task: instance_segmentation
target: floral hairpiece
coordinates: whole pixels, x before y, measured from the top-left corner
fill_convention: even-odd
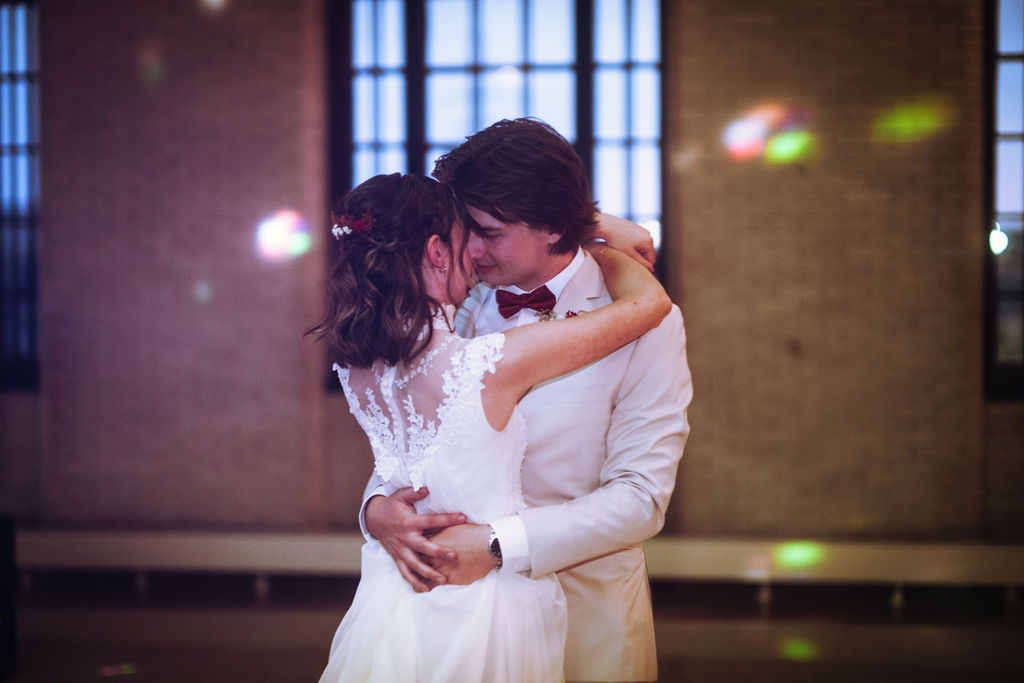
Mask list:
[[[344,235],[348,235],[354,232],[366,232],[372,229],[376,221],[368,207],[363,213],[361,217],[357,219],[349,214],[342,214],[341,217],[331,212],[332,228],[331,232],[334,236],[339,239]]]

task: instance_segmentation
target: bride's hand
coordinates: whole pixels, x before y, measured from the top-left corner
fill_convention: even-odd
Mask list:
[[[431,559],[430,563],[434,569],[444,575],[446,584],[459,585],[470,584],[484,576],[495,568],[495,561],[488,550],[487,545],[490,534],[490,527],[486,525],[472,524],[462,524],[448,527],[435,535],[432,539],[455,551],[457,559]]]
[[[458,524],[466,520],[465,516],[459,513],[418,514],[413,504],[427,496],[429,491],[423,487],[418,490],[410,488],[399,489],[389,496],[375,496],[367,502],[365,513],[367,529],[374,538],[378,540],[395,562],[401,574],[416,592],[428,592],[433,586],[445,584],[446,580],[443,574],[430,567],[429,562],[458,561],[452,550],[427,537],[436,530],[452,524]]]
[[[598,223],[593,236],[603,240],[609,245],[630,256],[646,267],[648,271],[653,272],[656,256],[652,234],[645,227],[632,221],[602,212],[597,215]]]

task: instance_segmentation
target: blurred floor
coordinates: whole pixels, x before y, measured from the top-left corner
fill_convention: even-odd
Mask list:
[[[885,587],[797,586],[773,588],[769,606],[754,586],[722,584],[654,584],[654,592],[661,682],[897,682],[1024,681],[1024,633],[1020,608],[1004,590],[908,588],[894,610],[891,590]],[[356,585],[349,579],[273,577],[262,600],[256,600],[252,576],[151,575],[141,588],[131,574],[66,573],[36,576],[19,598],[19,671],[9,683],[55,683],[120,679],[126,683],[315,682],[325,663],[330,640]]]

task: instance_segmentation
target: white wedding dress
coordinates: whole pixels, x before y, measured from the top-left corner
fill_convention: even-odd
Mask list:
[[[516,683],[562,681],[566,617],[564,595],[554,575],[532,580],[510,572],[493,571],[469,586],[440,586],[427,593],[414,593],[380,543],[371,540],[362,547],[361,580],[352,604],[336,632],[321,683],[347,681]],[[335,367],[351,409],[372,444],[376,469],[388,493],[406,486],[427,486],[431,494],[416,505],[419,512],[463,512],[474,523],[484,523],[514,514],[523,507],[520,472],[526,441],[525,421],[516,411],[503,431],[494,430],[485,419],[481,398],[482,380],[500,358],[504,335],[493,334],[469,340],[454,335],[439,315],[430,346],[412,365],[392,367],[379,363],[368,369]]]

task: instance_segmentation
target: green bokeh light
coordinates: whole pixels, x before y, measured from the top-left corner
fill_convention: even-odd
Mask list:
[[[773,553],[776,564],[786,568],[800,568],[812,566],[821,562],[824,557],[825,552],[821,545],[810,541],[793,541],[776,546]]]
[[[817,644],[810,640],[805,638],[793,637],[787,637],[782,640],[779,647],[781,656],[786,659],[798,661],[810,661],[818,659],[820,654]]]
[[[897,105],[881,113],[875,120],[873,127],[873,137],[876,142],[913,142],[927,138],[947,126],[952,118],[952,109],[945,101],[938,98],[926,98],[918,101]]]
[[[298,232],[289,235],[287,245],[287,252],[289,256],[299,256],[309,251],[312,246],[312,236],[307,232]]]
[[[772,136],[767,143],[765,150],[765,159],[770,163],[781,164],[794,162],[806,158],[814,152],[814,137],[809,131],[785,131]]]

